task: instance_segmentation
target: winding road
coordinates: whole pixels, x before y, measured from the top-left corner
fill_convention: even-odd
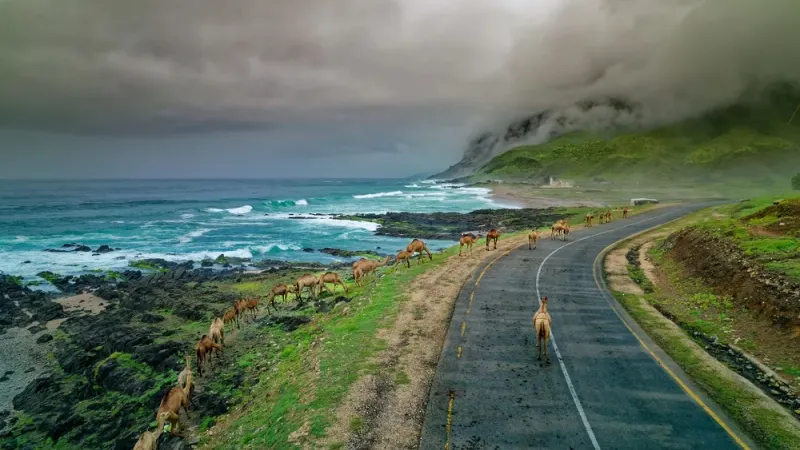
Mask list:
[[[679,368],[647,336],[607,292],[601,275],[601,254],[612,244],[631,235],[681,217],[709,204],[695,204],[666,207],[572,233],[568,242],[542,238],[537,249],[528,251],[527,244],[486,262],[463,287],[459,295],[431,389],[420,444],[421,449],[626,449],[717,449],[754,448],[749,439],[688,380]],[[536,341],[531,319],[541,296],[548,296],[554,334],[550,344],[551,365],[537,361]]]

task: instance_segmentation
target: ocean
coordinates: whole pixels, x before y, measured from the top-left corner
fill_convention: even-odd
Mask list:
[[[319,179],[315,180],[196,180],[0,181],[0,272],[23,276],[26,281],[39,280],[36,274],[45,271],[74,275],[99,270],[124,270],[133,259],[156,258],[178,261],[214,258],[220,255],[261,259],[331,262],[344,260],[323,253],[302,251],[330,247],[351,250],[377,250],[393,253],[405,247],[408,240],[374,235],[378,225],[370,222],[336,220],[322,214],[455,211],[466,212],[483,208],[512,207],[494,202],[489,196],[489,189],[428,181]],[[99,255],[88,252],[52,253],[44,249],[57,249],[68,243],[83,244],[94,249],[104,244],[119,250]],[[445,248],[454,242],[426,240],[432,250]],[[296,220],[291,217],[310,217],[306,220]]]

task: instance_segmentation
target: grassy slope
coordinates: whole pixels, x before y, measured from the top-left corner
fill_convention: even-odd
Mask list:
[[[553,175],[569,179],[584,180],[600,177],[617,182],[634,181],[661,181],[673,184],[679,181],[685,184],[697,182],[735,184],[737,180],[744,179],[747,186],[755,183],[788,187],[788,175],[797,168],[787,161],[800,162],[800,121],[788,126],[786,122],[794,107],[787,106],[792,102],[784,101],[761,107],[735,107],[713,113],[705,117],[647,131],[625,133],[613,135],[588,132],[576,132],[543,144],[517,147],[492,159],[473,176],[474,180],[498,179],[523,181]]]

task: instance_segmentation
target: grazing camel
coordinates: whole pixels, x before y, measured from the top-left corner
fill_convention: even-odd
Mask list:
[[[532,318],[535,329],[537,339],[538,351],[538,359],[541,360],[542,350],[544,349],[546,360],[549,364],[550,360],[547,346],[551,333],[551,318],[547,310],[548,297],[544,296],[541,300],[541,305]]]
[[[385,265],[392,259],[388,255],[387,258],[382,262],[372,260],[368,260],[361,264],[357,266],[354,270],[354,278],[357,285],[361,286],[364,278],[369,274],[375,272],[377,268]]]
[[[259,298],[248,299],[246,306],[245,312],[251,314],[252,320],[256,320],[258,315],[259,309]]]
[[[462,248],[466,245],[471,255],[472,253],[473,244],[477,241],[478,237],[471,233],[463,234],[460,239],[459,256],[462,256]],[[488,246],[488,240],[487,242],[487,248]]]
[[[183,408],[188,419],[189,415],[188,406],[189,406],[188,397],[183,389],[174,386],[163,398],[157,411],[156,417],[159,424],[158,428],[162,430],[166,422],[170,424],[170,434],[175,434],[180,423],[180,410]]]
[[[496,249],[497,247],[497,242],[499,238],[500,234],[498,230],[497,230],[493,228],[487,233],[486,238],[486,246],[487,252],[489,249],[489,245],[490,241],[494,241],[494,247],[492,248]]]
[[[529,250],[538,248],[537,247],[537,241],[540,237],[540,233],[534,230],[529,233],[528,236]]]
[[[237,328],[239,328],[241,321],[242,316],[247,308],[247,299],[239,299],[234,304],[234,311],[236,316]]]
[[[629,213],[629,210],[626,206],[623,210],[622,214],[622,218],[625,219],[627,218]]]
[[[211,362],[210,356],[214,353],[218,353],[222,352],[222,346],[213,342],[209,337],[210,336],[204,334],[197,343],[195,348],[196,350],[196,360],[198,368],[198,375],[202,377],[202,368],[205,361],[207,360]]]
[[[315,288],[318,282],[318,278],[314,275],[310,273],[306,273],[301,276],[296,280],[295,285],[296,297],[298,301],[302,302],[302,293],[304,288],[308,287],[310,292],[309,296],[315,299],[316,297],[315,292]]]
[[[146,431],[141,434],[134,447],[133,450],[157,450],[157,446],[160,436],[163,432],[163,428],[165,423],[170,416],[170,412],[164,412],[159,415],[157,421],[158,425],[155,432]]]
[[[585,226],[588,227],[592,227],[592,221],[594,217],[595,216],[590,213],[587,213],[585,216]]]
[[[407,245],[406,251],[413,255],[418,252],[419,256],[418,263],[422,263],[423,251],[427,253],[430,260],[432,260],[432,255],[425,243],[425,242],[418,239],[414,239]]]
[[[295,285],[277,284],[271,290],[266,297],[267,310],[269,313],[269,307],[271,306],[277,310],[275,303],[275,297],[279,296],[283,297],[283,302],[287,302],[287,297],[289,293],[295,293]]]
[[[233,310],[229,310],[224,314],[223,319],[223,323],[227,325],[231,325],[231,330],[235,325],[238,329],[238,322],[235,310],[231,309]]]
[[[320,276],[317,287],[317,295],[320,295],[323,288],[333,295],[335,293],[329,289],[326,284],[327,283],[333,284],[335,289],[337,285],[342,285],[344,292],[347,292],[347,287],[341,278],[338,273],[332,272],[327,272],[321,276]]]
[[[404,261],[409,269],[410,267],[410,261],[412,254],[404,250],[398,252],[395,258],[395,264],[402,264]]]
[[[209,335],[213,342],[218,344],[224,345],[224,322],[222,318],[217,317],[213,321],[209,329]]]

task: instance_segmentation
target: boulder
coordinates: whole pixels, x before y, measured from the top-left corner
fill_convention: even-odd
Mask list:
[[[113,249],[107,245],[103,244],[93,251],[96,253],[102,254],[114,251],[114,249]]]

